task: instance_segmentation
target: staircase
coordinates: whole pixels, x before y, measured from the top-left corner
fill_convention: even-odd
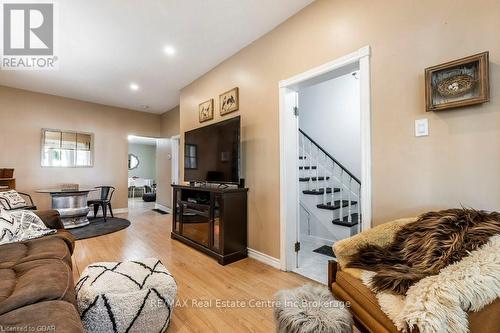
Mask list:
[[[361,181],[320,146],[303,131],[299,129],[299,168],[300,202],[301,209],[305,211],[308,216],[308,224],[311,216],[314,223],[321,224],[322,235],[318,237],[334,241],[352,236],[360,231],[360,197]]]

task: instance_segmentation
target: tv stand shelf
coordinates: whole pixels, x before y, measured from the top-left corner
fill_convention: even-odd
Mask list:
[[[247,188],[230,188],[207,186],[172,185],[173,189],[173,213],[171,238],[178,240],[217,259],[220,264],[225,265],[247,257]]]

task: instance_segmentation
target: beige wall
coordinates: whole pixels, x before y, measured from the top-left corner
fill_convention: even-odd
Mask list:
[[[165,138],[169,138],[176,135],[179,135],[180,131],[179,119],[180,115],[180,110],[178,105],[170,110],[162,114],[160,118],[160,125],[161,137]]]
[[[172,168],[170,156],[171,156],[171,137],[179,134],[179,105],[161,115],[160,120],[160,125],[161,137],[166,139],[158,140],[157,149],[157,181],[158,185],[157,190],[157,203],[164,206],[171,208],[172,204],[172,191],[171,187],[172,179]]]
[[[32,193],[37,205],[42,209],[50,207],[49,195],[34,193],[37,189],[54,187],[62,183],[78,183],[82,186],[92,186],[108,184],[117,187],[113,202],[114,209],[127,207],[127,168],[128,146],[127,135],[131,134],[156,137],[160,135],[159,116],[145,113],[111,107],[0,86],[0,167],[14,167],[18,190]],[[41,168],[40,163],[41,128],[50,128],[90,132],[94,133],[94,168]]]
[[[132,154],[137,157],[139,162],[136,168],[128,170],[128,177],[138,177],[152,180],[157,181],[157,149],[156,145],[145,144],[129,143],[128,146],[128,154]]]
[[[467,0],[372,1],[368,0],[318,0],[271,32],[244,49],[182,90],[180,104],[180,133],[201,126],[198,120],[198,103],[214,97],[218,108],[218,94],[236,86],[240,88],[244,166],[244,173],[249,189],[249,247],[279,258],[279,167],[278,82],[299,73],[352,52],[366,45],[371,45],[373,156],[373,210],[374,224],[379,224],[392,218],[417,214],[427,209],[455,207],[461,204],[479,208],[500,209],[500,117],[498,95],[500,80],[500,45],[497,34],[500,29],[500,3],[496,0],[471,1]],[[423,68],[480,52],[490,50],[491,102],[483,105],[450,111],[425,113]],[[414,119],[428,117],[430,121],[430,137],[414,138]],[[223,119],[216,110],[214,122]]]

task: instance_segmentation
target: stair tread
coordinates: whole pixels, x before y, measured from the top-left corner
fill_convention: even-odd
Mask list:
[[[314,181],[318,180],[322,181],[320,180],[325,180],[325,177],[323,176],[319,176],[321,177],[301,177],[300,176],[299,181],[303,182],[311,180],[310,179]],[[326,180],[329,180],[330,178],[331,177],[326,177]]]
[[[359,218],[358,213],[353,213],[355,214],[351,214],[351,223],[349,223],[348,218],[348,216],[345,216],[342,220],[338,219],[333,220],[332,223],[332,224],[337,225],[351,227],[357,225],[359,222]]]
[[[300,165],[299,170],[306,170],[315,169],[313,170],[317,169],[317,166],[301,166]]]
[[[305,190],[304,189],[303,194],[314,195],[320,195],[324,194],[324,189],[322,188],[318,190]],[[329,187],[325,189],[327,194],[331,194],[332,193],[332,189],[333,188]],[[334,191],[335,193],[340,192],[340,188],[334,188]]]
[[[331,210],[336,210],[340,208],[340,200],[335,200],[333,206],[331,202],[329,202],[326,204],[319,204],[318,203],[317,208]],[[349,201],[347,200],[343,200],[342,203],[342,207],[346,207],[349,206]],[[351,205],[353,205],[357,204],[357,202],[351,200]]]

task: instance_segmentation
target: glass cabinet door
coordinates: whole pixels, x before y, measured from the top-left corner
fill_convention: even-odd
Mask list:
[[[185,237],[190,239],[204,246],[209,247],[209,226],[211,221],[210,214],[210,206],[207,205],[191,203],[183,201],[181,203],[182,221],[182,225],[180,228],[180,234]]]
[[[222,198],[219,194],[215,196],[214,205],[214,213],[212,230],[213,234],[213,250],[217,251],[217,252],[221,253],[221,213]]]
[[[172,224],[173,224],[173,231],[177,233],[180,233],[180,229],[181,203],[181,191],[175,188],[174,193],[174,203],[175,207],[174,212]]]

